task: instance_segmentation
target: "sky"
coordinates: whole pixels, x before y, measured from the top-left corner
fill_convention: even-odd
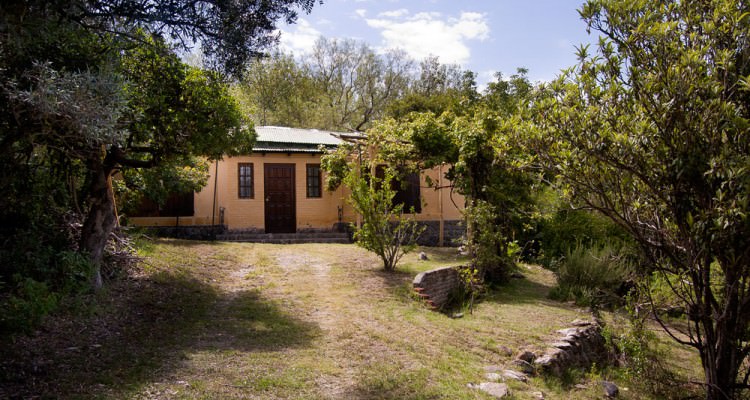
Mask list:
[[[575,49],[579,44],[595,42],[598,35],[587,35],[586,25],[577,12],[584,0],[324,0],[324,5],[316,4],[310,14],[300,14],[296,24],[282,26],[280,44],[285,51],[301,56],[310,51],[318,37],[355,39],[365,42],[378,51],[399,47],[417,61],[429,56],[438,56],[442,63],[454,63],[477,73],[480,88],[493,78],[495,72],[502,72],[505,77],[513,74],[518,67],[528,68],[531,81],[551,81],[561,70],[576,64]]]

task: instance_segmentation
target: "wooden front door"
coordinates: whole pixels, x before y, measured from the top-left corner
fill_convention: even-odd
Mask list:
[[[295,178],[295,164],[264,164],[264,171],[265,218],[265,229],[266,233],[292,233],[296,232]]]

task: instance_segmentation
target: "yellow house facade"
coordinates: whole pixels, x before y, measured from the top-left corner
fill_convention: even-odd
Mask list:
[[[280,127],[263,126],[254,128],[258,135],[252,155],[228,157],[213,164],[210,169],[210,178],[206,187],[193,195],[192,215],[130,217],[129,224],[158,227],[177,226],[222,226],[229,231],[270,233],[321,232],[339,229],[344,224],[357,222],[357,216],[347,201],[348,192],[344,186],[331,193],[324,189],[325,173],[320,167],[321,153],[319,146],[332,148],[359,136],[345,133]],[[444,244],[445,240],[457,236],[464,198],[448,189],[436,189],[427,185],[427,180],[437,183],[438,188],[449,186],[443,177],[444,171],[442,166],[431,170],[422,171],[418,179],[419,185],[402,194],[421,206],[412,217],[427,224],[433,238],[431,244]]]

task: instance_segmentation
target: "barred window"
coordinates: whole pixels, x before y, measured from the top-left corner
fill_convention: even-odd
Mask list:
[[[252,163],[238,163],[238,190],[239,198],[250,199],[254,198],[254,171]]]
[[[321,186],[321,172],[319,164],[307,164],[307,198],[320,198],[322,195]]]

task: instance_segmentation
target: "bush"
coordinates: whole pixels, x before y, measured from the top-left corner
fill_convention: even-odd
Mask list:
[[[645,390],[662,397],[674,398],[680,384],[677,378],[662,361],[666,356],[663,350],[658,347],[658,339],[653,331],[649,330],[647,325],[648,313],[639,312],[638,308],[639,300],[637,294],[626,297],[626,314],[617,314],[612,324],[608,324],[602,331],[611,359],[612,364],[618,367],[617,373],[634,384]],[[679,398],[687,397],[683,394]],[[627,319],[622,317],[627,314]]]
[[[57,308],[60,298],[59,294],[51,292],[46,284],[30,278],[24,278],[17,274],[14,278],[17,281],[13,293],[0,301],[0,334],[12,333],[18,331],[28,331],[37,325],[41,320],[45,316]]]
[[[488,283],[504,283],[516,267],[515,262],[515,257],[518,247],[516,243],[512,242],[503,234],[502,228],[497,222],[497,212],[492,205],[484,201],[476,201],[474,205],[468,206],[465,211],[465,215],[468,225],[469,240],[467,244],[469,253],[472,257],[472,266],[478,270],[479,280]]]
[[[577,304],[587,306],[616,305],[622,304],[622,299],[633,287],[634,274],[633,257],[624,246],[606,245],[591,247],[587,247],[580,243],[567,252],[564,258],[552,266],[558,281],[558,286],[550,292],[550,297],[563,301],[574,300]]]
[[[0,247],[0,333],[6,334],[33,329],[46,315],[57,310],[64,301],[89,291],[91,287],[90,280],[93,268],[88,258],[76,250],[80,231],[80,222],[73,214],[41,215],[33,219],[29,219],[0,231],[0,238],[7,246]],[[126,239],[119,238],[110,243],[106,250],[103,269],[105,273],[105,278],[114,279],[133,262],[133,250]]]
[[[627,233],[621,228],[605,217],[589,211],[581,210],[574,210],[561,208],[556,210],[550,217],[541,220],[534,240],[540,243],[536,261],[547,267],[564,257],[573,245],[582,245],[592,247],[610,244],[618,246],[630,245],[631,241]]]
[[[423,226],[418,225],[416,221],[404,215],[405,211],[403,204],[394,204],[393,200],[395,193],[390,183],[396,178],[396,172],[391,168],[385,168],[383,179],[373,176],[367,179],[360,173],[349,172],[344,181],[351,190],[349,201],[353,208],[362,217],[362,225],[358,227],[354,226],[354,236],[357,245],[379,256],[386,271],[393,271],[402,256],[416,249],[416,240],[424,230]]]

